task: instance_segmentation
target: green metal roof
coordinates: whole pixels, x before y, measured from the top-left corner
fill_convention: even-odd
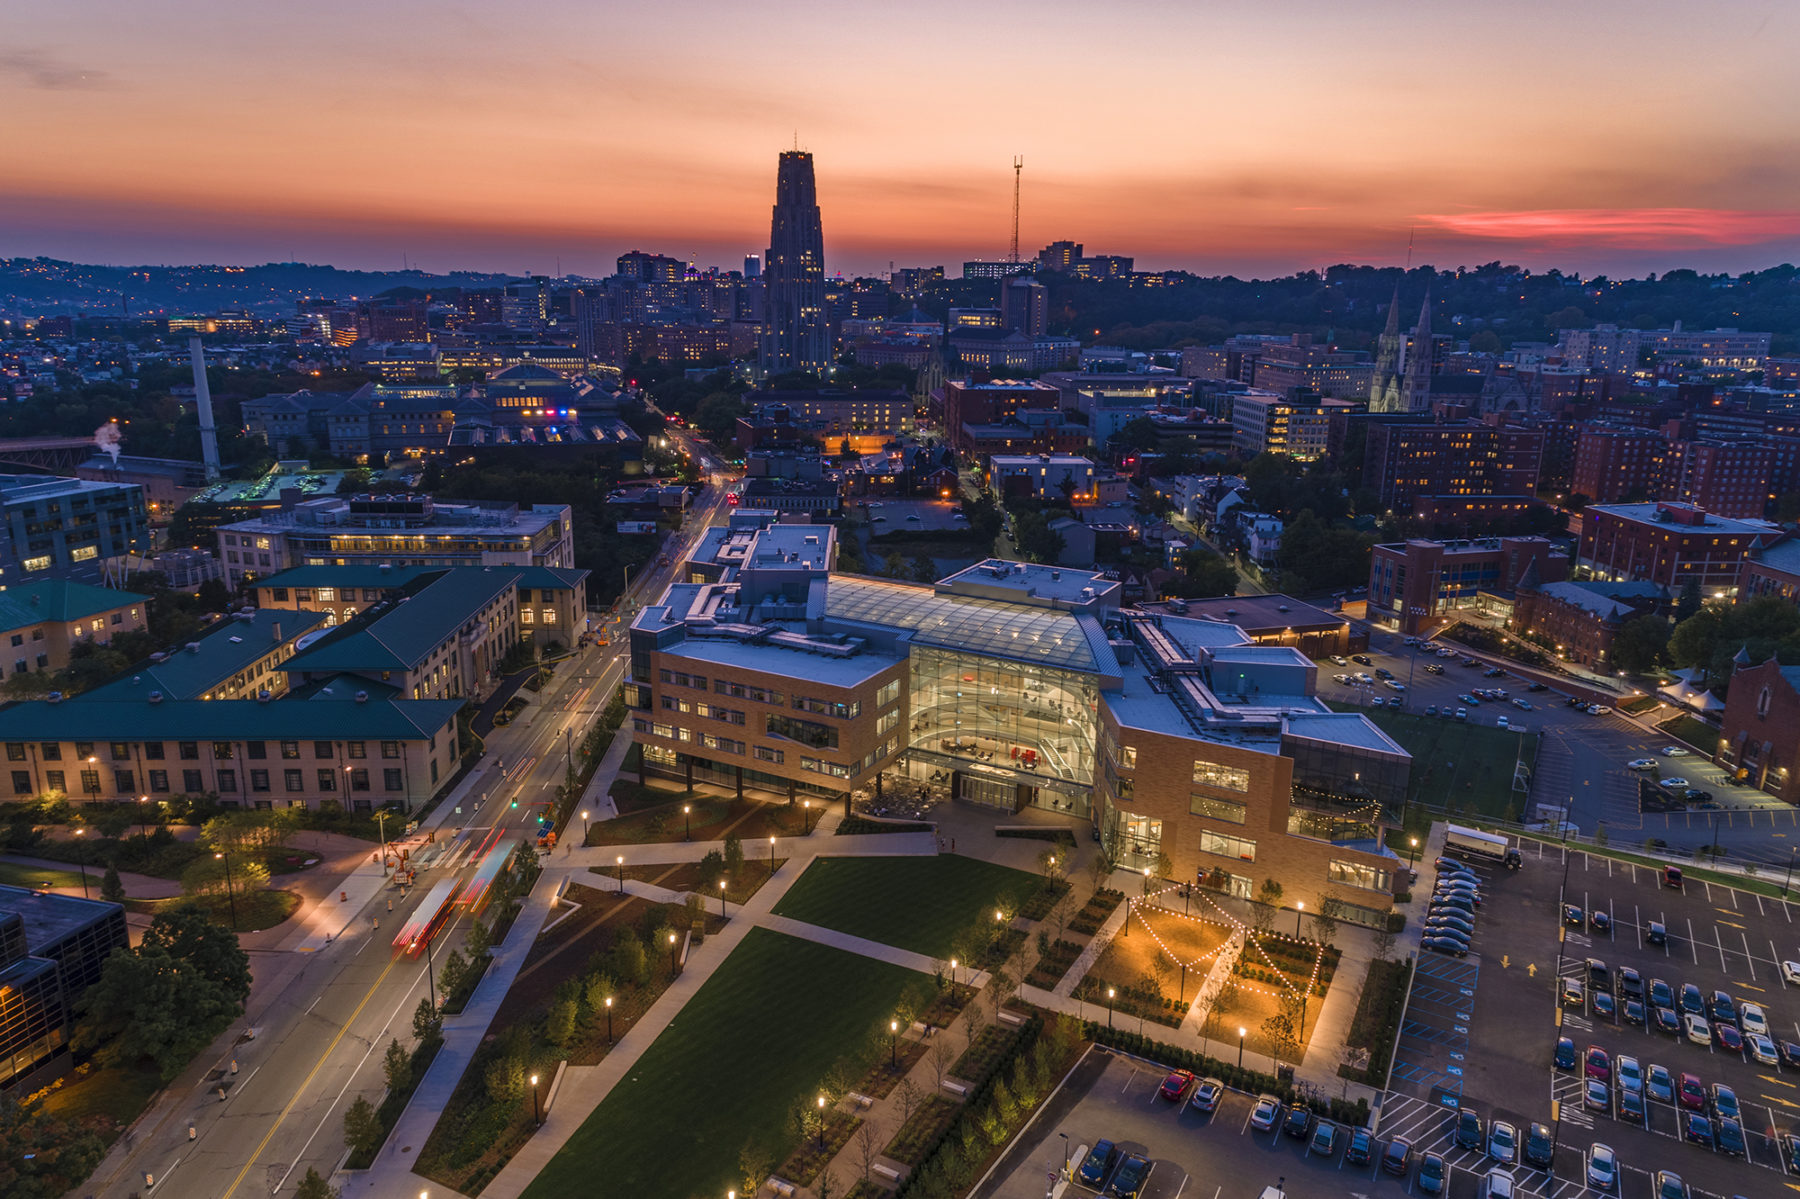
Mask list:
[[[196,699],[275,649],[280,641],[288,641],[326,622],[327,613],[279,609],[256,611],[247,620],[235,617],[223,621],[196,642],[197,652],[182,646],[161,662],[147,660],[126,671],[107,684],[78,696],[79,701],[146,701],[149,692],[160,691],[165,700]]]
[[[16,741],[261,740],[417,740],[435,734],[454,720],[463,700],[381,700],[372,697],[366,704],[347,700],[205,701],[195,700],[134,703],[67,701],[53,704],[46,701],[21,702],[0,709],[0,740]]]
[[[512,568],[474,568],[441,575],[384,609],[368,613],[296,654],[282,666],[287,671],[320,672],[370,670],[411,670],[493,598],[512,587],[519,571]]]
[[[146,596],[126,591],[99,587],[64,579],[44,579],[13,585],[0,592],[0,628],[16,628],[48,621],[65,623],[148,600]]]
[[[259,589],[273,587],[307,588],[314,587],[401,588],[424,574],[434,573],[445,569],[420,566],[387,567],[378,565],[354,564],[340,566],[330,565],[294,567],[256,580],[254,586]]]

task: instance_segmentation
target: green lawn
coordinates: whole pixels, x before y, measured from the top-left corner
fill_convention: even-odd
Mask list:
[[[1038,875],[952,854],[923,857],[822,858],[815,861],[775,907],[774,913],[941,959],[951,956],[957,935],[990,917],[995,905],[1005,900],[1016,910],[1042,883]]]
[[[1704,756],[1710,757],[1717,747],[1720,740],[1720,733],[1718,729],[1697,718],[1682,713],[1658,726],[1661,730],[1675,740],[1685,743]]]
[[[1363,709],[1356,705],[1332,704],[1339,711],[1361,711],[1413,756],[1410,796],[1412,802],[1453,813],[1466,805],[1482,815],[1504,820],[1516,804],[1522,809],[1525,796],[1512,790],[1515,761],[1522,756],[1528,766],[1534,762],[1539,734],[1534,731],[1523,735],[1488,726],[1380,709]],[[1518,713],[1529,728],[1534,713]]]
[[[930,988],[931,980],[903,968],[761,929],[753,929],[525,1191],[525,1199],[561,1199],[566,1196],[718,1197],[739,1184],[738,1157],[747,1144],[762,1146],[771,1162],[783,1159],[797,1137],[790,1113],[812,1096],[819,1081],[839,1058],[868,1045],[908,988]]]
[[[28,866],[13,862],[0,861],[0,884],[36,890],[45,886],[79,888],[82,882],[81,873],[77,870]],[[87,878],[89,893],[97,898],[104,872],[104,868],[96,872],[90,869]]]

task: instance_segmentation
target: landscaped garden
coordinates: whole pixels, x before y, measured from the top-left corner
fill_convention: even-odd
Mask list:
[[[1037,875],[959,855],[944,854],[929,856],[816,859],[774,909],[776,914],[944,960],[958,954],[959,942],[998,909],[1016,912],[1044,883]]]
[[[675,1024],[647,1049],[630,1075],[619,1083],[526,1190],[528,1199],[573,1195],[616,1196],[722,1194],[741,1183],[747,1158],[758,1160],[765,1172],[786,1159],[802,1137],[796,1115],[811,1106],[829,1074],[843,1063],[849,1048],[885,1050],[886,1023],[898,1009],[921,1006],[934,980],[893,965],[755,928],[680,1011]]]
[[[614,789],[623,787],[649,801],[629,810],[621,804],[622,816],[588,825],[585,844],[596,846],[720,840],[734,834],[745,842],[747,852],[754,857],[754,844],[771,836],[791,837],[816,828],[823,810],[819,801],[789,805],[701,794],[685,795],[681,790],[643,789],[622,780]]]

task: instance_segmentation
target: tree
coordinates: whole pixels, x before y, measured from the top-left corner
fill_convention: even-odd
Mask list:
[[[741,837],[737,834],[732,833],[725,836],[722,843],[724,867],[733,878],[737,876],[744,862],[744,855]]]
[[[517,1104],[523,1097],[526,1090],[526,1071],[524,1059],[515,1053],[502,1053],[486,1065],[483,1077],[484,1088],[490,1100],[497,1105]]]
[[[589,976],[584,985],[584,998],[591,1012],[599,1013],[604,1011],[606,1000],[616,994],[617,986],[612,976],[602,970]]]
[[[881,563],[881,574],[891,578],[906,578],[908,573],[906,559],[896,550],[887,552]]]
[[[384,1137],[385,1133],[375,1108],[365,1096],[358,1096],[344,1114],[344,1140],[347,1147],[359,1156],[368,1157],[375,1153]]]
[[[941,576],[933,559],[925,555],[918,555],[911,560],[910,569],[911,578],[916,582],[925,583],[933,583]]]
[[[738,1171],[742,1187],[741,1194],[752,1197],[759,1191],[763,1182],[769,1175],[773,1167],[770,1155],[762,1146],[753,1141],[747,1141],[740,1151],[738,1159]]]
[[[100,887],[101,898],[109,902],[120,903],[127,897],[116,866],[109,864],[103,877]]]
[[[413,1031],[416,1039],[423,1043],[432,1043],[441,1039],[443,1021],[441,1016],[433,1006],[430,997],[421,997],[413,1016]]]
[[[341,1191],[331,1186],[325,1177],[321,1176],[315,1168],[309,1167],[298,1185],[294,1199],[341,1199]]]
[[[955,1050],[949,1039],[934,1037],[927,1057],[933,1071],[935,1083],[940,1090],[948,1069],[955,1059]]]
[[[1014,542],[1020,554],[1028,561],[1044,563],[1055,562],[1064,550],[1066,544],[1061,534],[1050,528],[1049,517],[1041,512],[1021,512],[1014,517]]]
[[[1328,946],[1332,945],[1339,920],[1342,914],[1344,905],[1341,898],[1334,896],[1323,896],[1320,901],[1318,910],[1313,914],[1311,922],[1314,938],[1323,945]]]
[[[1238,572],[1224,557],[1203,548],[1186,551],[1179,560],[1180,572],[1169,580],[1165,586],[1169,593],[1184,598],[1211,598],[1235,594],[1239,580]]]
[[[1270,876],[1264,880],[1259,889],[1257,898],[1260,903],[1273,907],[1279,906],[1285,889],[1282,884]]]
[[[1699,612],[1703,604],[1703,597],[1698,580],[1690,579],[1681,590],[1676,605],[1675,618],[1678,623],[1687,620]]]
[[[1669,621],[1657,615],[1641,615],[1625,622],[1615,633],[1609,653],[1611,665],[1620,670],[1635,674],[1648,672],[1657,665],[1668,646],[1673,629]]]
[[[894,1093],[895,1099],[902,1112],[902,1124],[908,1120],[922,1099],[917,1088],[909,1078],[902,1078]]]
[[[405,1091],[411,1083],[412,1067],[410,1054],[402,1047],[396,1038],[392,1038],[384,1056],[384,1072],[389,1091],[393,1093],[400,1093]]]
[[[876,1159],[879,1155],[880,1147],[872,1124],[865,1120],[860,1124],[855,1137],[862,1178],[869,1179]]]
[[[266,887],[271,876],[266,864],[256,858],[231,856],[229,861],[209,854],[197,858],[182,871],[181,882],[184,895],[192,899],[224,903],[232,896],[243,896]]]
[[[458,994],[469,973],[469,963],[459,949],[452,949],[447,956],[445,966],[441,969],[439,983],[447,997]]]
[[[612,948],[611,972],[617,977],[638,986],[643,986],[650,976],[649,958],[634,929],[626,928],[619,933]]]
[[[1298,1043],[1293,1022],[1287,1014],[1279,1012],[1263,1020],[1262,1030],[1271,1043],[1273,1054],[1277,1060],[1290,1059],[1297,1061],[1296,1051]]]
[[[471,957],[477,959],[486,956],[492,944],[492,936],[490,928],[484,921],[478,919],[472,922],[465,938],[465,947]]]
[[[579,1006],[573,998],[565,998],[556,1002],[552,1007],[548,1016],[545,1035],[551,1044],[559,1048],[565,1048],[574,1041]]]
[[[1376,928],[1374,933],[1375,947],[1375,955],[1378,960],[1390,961],[1396,938],[1395,933],[1384,923]]]

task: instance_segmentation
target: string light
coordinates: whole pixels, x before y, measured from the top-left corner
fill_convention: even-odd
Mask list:
[[[1244,934],[1246,947],[1253,949],[1289,994],[1300,995],[1301,991],[1267,953],[1261,942],[1266,939],[1281,941],[1316,950],[1305,994],[1308,999],[1315,994],[1327,947],[1322,944],[1271,931],[1258,934],[1217,904],[1203,889],[1199,897],[1222,917],[1222,921],[1206,919],[1149,902],[1179,888],[1173,883],[1152,892],[1136,905],[1173,918],[1211,926],[1228,926]],[[1229,944],[1229,940],[1208,953],[1184,963],[1153,928],[1147,918],[1140,911],[1140,922],[1162,952],[1179,967],[1191,969],[1212,959]],[[1239,988],[1280,1000],[1282,993],[1240,982]],[[1128,917],[1132,901],[1127,899]]]

